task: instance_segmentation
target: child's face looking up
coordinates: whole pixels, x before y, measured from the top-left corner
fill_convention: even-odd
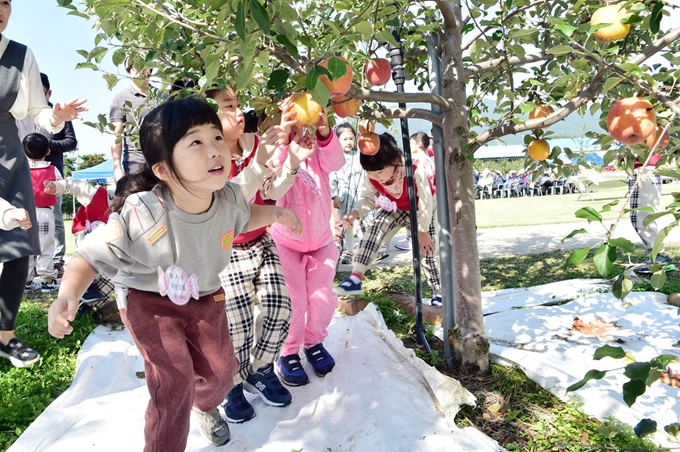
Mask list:
[[[222,124],[224,139],[228,142],[236,141],[243,134],[245,122],[243,113],[240,107],[237,97],[231,88],[218,92],[214,100],[217,102],[219,108],[218,115]]]
[[[396,165],[391,165],[381,170],[375,171],[367,171],[366,173],[369,178],[374,180],[378,182],[384,186],[389,186],[395,183],[395,175],[397,167]]]
[[[201,192],[209,193],[223,188],[228,178],[228,166],[230,162],[228,147],[222,136],[222,131],[212,124],[204,124],[193,128],[175,145],[172,158],[177,172],[177,176],[189,190],[196,193]],[[166,181],[173,191],[173,184],[178,184],[178,181],[171,180]]]

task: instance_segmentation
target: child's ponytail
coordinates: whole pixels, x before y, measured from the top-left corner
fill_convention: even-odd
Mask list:
[[[133,174],[127,174],[116,183],[116,188],[113,200],[109,208],[110,212],[115,212],[119,213],[122,209],[128,196],[138,192],[149,191],[160,182],[160,181],[149,168],[145,167],[141,172]]]

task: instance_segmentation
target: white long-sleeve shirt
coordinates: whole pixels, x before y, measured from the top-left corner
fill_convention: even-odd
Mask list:
[[[57,133],[63,129],[64,122],[55,127],[51,124],[52,110],[47,104],[40,77],[40,71],[30,48],[27,48],[16,100],[9,111],[15,119],[20,120],[26,117],[27,115],[34,119],[35,124],[40,127],[53,133]],[[0,59],[4,54],[10,41],[6,36],[0,34]]]

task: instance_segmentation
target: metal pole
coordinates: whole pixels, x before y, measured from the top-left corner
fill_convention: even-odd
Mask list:
[[[425,336],[422,308],[420,256],[418,233],[417,210],[412,161],[408,123],[406,118],[401,118],[400,120],[405,161],[405,169],[407,184],[407,191],[409,199],[409,214],[412,243],[412,253],[415,283],[415,295],[416,323],[413,329],[428,354],[432,351]],[[390,43],[389,48],[393,79],[399,93],[404,93],[405,73],[403,63],[403,50],[397,27],[392,27],[391,32],[397,44],[396,48]],[[399,103],[399,108],[406,108],[406,103]]]
[[[443,132],[440,126],[433,124],[432,130],[433,134],[433,146],[435,157],[436,178],[438,227],[440,266],[442,285],[444,340],[444,355],[446,366],[453,367],[453,360],[451,348],[448,338],[448,331],[455,325],[455,278],[453,252],[447,189],[445,161],[443,150]],[[441,62],[439,48],[439,34],[431,33],[427,45],[429,61],[429,81],[431,92],[435,94],[441,95]],[[432,111],[439,114],[443,111],[439,106],[432,104]]]

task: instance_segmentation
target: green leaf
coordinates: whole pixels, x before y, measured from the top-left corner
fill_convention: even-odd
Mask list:
[[[606,375],[606,371],[601,371],[593,369],[587,372],[583,379],[572,385],[567,388],[565,392],[572,392],[577,390],[584,386],[587,382],[594,379],[597,380],[602,379]]]
[[[263,32],[268,35],[271,34],[271,22],[268,14],[266,10],[262,4],[257,0],[250,0],[250,5],[251,11],[253,18]]]
[[[311,92],[313,98],[323,107],[327,107],[330,99],[330,96],[327,87],[322,83],[317,83],[315,87]]]
[[[622,272],[616,279],[612,285],[612,292],[614,296],[618,299],[623,300],[631,291],[633,287],[633,282],[631,278],[626,274]]]
[[[299,59],[299,53],[297,48],[286,36],[282,34],[278,34],[276,37],[277,41],[285,47],[296,60]]]
[[[629,253],[635,253],[635,245],[629,240],[625,238],[621,237],[622,238],[618,238],[610,239],[608,242],[611,246],[623,249],[624,250]]]
[[[644,381],[637,379],[631,380],[623,384],[623,397],[624,401],[629,407],[633,405],[638,397],[645,393],[646,387]]]
[[[348,63],[336,57],[331,57],[328,61],[326,68],[330,74],[329,78],[332,80],[336,80],[341,77],[345,75],[347,72],[348,67]]]
[[[354,31],[358,32],[361,36],[363,41],[368,41],[371,37],[373,33],[373,27],[370,22],[365,20],[361,21],[354,25]]]
[[[236,12],[235,25],[236,32],[241,40],[246,40],[246,30],[245,11],[245,7],[243,1],[239,1]]]
[[[659,231],[653,245],[651,253],[651,257],[654,261],[659,251],[663,249],[663,243],[666,238],[672,229],[674,229],[680,222],[680,221],[674,221]]]
[[[318,81],[319,73],[313,68],[307,75],[305,79],[305,87],[309,92],[313,91],[316,87],[318,83]]]
[[[80,69],[87,68],[95,70],[99,69],[98,68],[98,66],[96,64],[87,62],[76,63],[75,69]]]
[[[664,427],[664,429],[669,435],[673,436],[678,437],[678,436],[680,432],[680,423],[675,422],[677,423],[670,424]]]
[[[555,56],[559,56],[574,53],[574,49],[572,47],[563,45],[559,45],[552,48],[548,49],[547,53],[548,53]]]
[[[626,355],[624,350],[620,347],[616,346],[605,345],[595,350],[593,357],[594,360],[599,360],[603,358],[608,357],[619,359],[624,358]]]
[[[105,80],[107,84],[108,89],[112,89],[117,84],[119,80],[117,76],[113,74],[104,74],[103,77]]]
[[[575,212],[575,217],[585,219],[589,221],[602,221],[602,216],[592,207],[588,206],[580,209]]]
[[[616,249],[611,247],[606,243],[601,245],[595,253],[593,257],[593,262],[596,268],[602,277],[607,277],[611,272],[612,266],[616,259]]]
[[[624,372],[625,376],[632,380],[638,379],[643,381],[647,380],[652,365],[648,362],[635,362],[626,366]]]
[[[101,0],[97,2],[97,7],[118,6],[123,6],[131,4],[131,0]]]
[[[660,270],[654,272],[651,277],[650,280],[650,285],[656,290],[658,290],[662,288],[666,281],[666,273],[662,267]]]
[[[668,354],[663,354],[651,359],[650,363],[652,367],[660,369],[665,370],[671,362],[674,362],[678,360],[676,356]]]
[[[391,32],[387,30],[382,30],[376,34],[376,39],[379,41],[386,41],[390,43],[394,46],[398,46],[398,44],[395,39]]]
[[[663,11],[664,3],[662,2],[655,2],[650,18],[650,31],[654,34],[659,33],[661,20],[663,16],[662,11]]]
[[[271,74],[268,82],[266,87],[271,90],[282,91],[286,85],[287,82],[290,75],[290,72],[286,69],[275,69]]]
[[[563,268],[567,268],[571,266],[575,266],[580,264],[584,260],[591,249],[589,246],[585,248],[577,249],[572,251],[568,257]]]
[[[657,431],[657,422],[649,418],[645,418],[640,421],[633,429],[636,436],[641,437],[651,434]]]
[[[561,244],[562,243],[566,242],[564,241],[571,238],[579,234],[583,234],[588,232],[583,228],[575,230],[574,230],[568,235],[561,240]]]
[[[602,94],[605,94],[610,90],[616,86],[624,80],[619,77],[613,76],[611,76],[606,79],[602,89]]]
[[[554,26],[554,29],[561,33],[563,35],[568,38],[572,36],[573,34],[578,28],[577,26],[566,24],[559,24]]]

